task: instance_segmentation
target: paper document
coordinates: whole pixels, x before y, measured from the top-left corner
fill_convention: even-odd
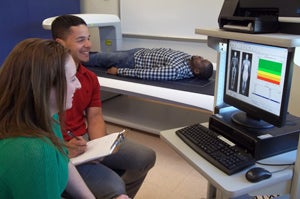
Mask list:
[[[78,165],[87,162],[107,156],[118,150],[118,149],[124,140],[124,136],[125,130],[123,130],[123,131],[110,134],[100,138],[92,140],[88,142],[87,143],[87,150],[82,154],[76,157],[70,159],[70,160],[74,165]]]

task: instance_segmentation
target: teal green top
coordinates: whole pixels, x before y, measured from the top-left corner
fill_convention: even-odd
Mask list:
[[[68,158],[64,155],[47,139],[47,141],[39,138],[32,138],[18,137],[16,138],[11,138],[0,140],[0,198],[11,199],[60,199],[62,193],[66,186],[68,177]],[[56,135],[62,139],[62,136],[59,125],[55,125],[53,128]]]

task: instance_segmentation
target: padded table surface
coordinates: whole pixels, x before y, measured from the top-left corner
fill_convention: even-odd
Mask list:
[[[205,95],[209,95],[213,96],[214,95],[215,75],[215,71],[212,77],[208,80],[205,80],[197,78],[191,78],[179,80],[148,80],[136,78],[127,77],[123,77],[114,75],[107,74],[103,68],[97,67],[86,67],[89,69],[94,72],[97,76],[115,79],[119,80],[123,80],[131,82],[161,87],[174,89],[184,91],[203,94]]]

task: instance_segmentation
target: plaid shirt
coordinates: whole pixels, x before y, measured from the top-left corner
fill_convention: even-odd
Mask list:
[[[144,79],[155,80],[175,80],[193,77],[194,76],[188,64],[189,60],[190,60],[191,56],[186,53],[179,51],[163,48],[147,49],[142,49],[138,51],[134,54],[134,58],[135,64],[134,68],[118,68],[118,75],[123,76],[136,77]]]

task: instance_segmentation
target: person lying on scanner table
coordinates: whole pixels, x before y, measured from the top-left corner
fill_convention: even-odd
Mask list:
[[[213,73],[213,66],[211,62],[200,56],[192,56],[184,52],[179,51],[167,48],[154,48],[150,49],[146,48],[136,48],[125,51],[118,51],[106,53],[105,52],[91,53],[89,62],[84,63],[86,66],[101,67],[107,68],[107,72],[108,74],[152,80],[176,80],[194,77],[197,77],[203,79],[209,79]]]

